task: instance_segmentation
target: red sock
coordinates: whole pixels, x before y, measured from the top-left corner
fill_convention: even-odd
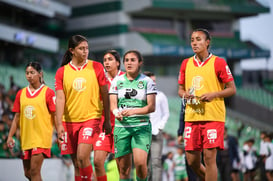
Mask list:
[[[103,176],[101,176],[97,177],[97,181],[107,181],[107,176],[105,175]]]
[[[92,172],[93,174],[92,165],[90,165],[84,168],[80,168],[80,176],[82,180],[83,181],[90,181],[91,180]]]
[[[81,176],[75,176],[75,181],[81,181]]]

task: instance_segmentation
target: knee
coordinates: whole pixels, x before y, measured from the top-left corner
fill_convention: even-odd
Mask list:
[[[195,160],[188,160],[188,165],[195,170],[199,168],[200,166],[200,162],[196,162]]]
[[[142,178],[146,178],[148,170],[147,165],[145,164],[142,164],[134,166],[136,167],[136,172],[138,177]]]
[[[205,156],[204,158],[204,162],[206,166],[215,164],[216,166],[216,158],[212,156]],[[230,163],[225,163],[228,164]]]
[[[119,166],[119,171],[121,175],[126,176],[130,175],[130,173],[131,167],[129,167]]]
[[[104,167],[104,159],[102,159],[95,157],[94,159],[94,163],[95,169],[105,168]]]
[[[39,174],[40,174],[40,169],[36,168],[31,168],[30,171],[31,178],[33,176],[35,176]]]
[[[84,156],[86,155],[79,154],[77,157],[77,167],[83,168],[87,166],[89,162],[90,162],[89,157]]]

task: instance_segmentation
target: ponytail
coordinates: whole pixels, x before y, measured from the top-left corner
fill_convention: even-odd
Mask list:
[[[72,57],[72,53],[68,50],[67,50],[64,55],[62,59],[61,67],[62,66],[63,66],[67,64],[71,61]]]

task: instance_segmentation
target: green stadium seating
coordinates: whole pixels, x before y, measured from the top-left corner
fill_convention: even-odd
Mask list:
[[[273,98],[272,94],[269,93],[262,89],[257,87],[258,88],[237,88],[237,95],[250,101],[254,102],[271,110],[273,110]]]

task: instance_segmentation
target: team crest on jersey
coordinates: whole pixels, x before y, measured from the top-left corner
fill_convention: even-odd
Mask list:
[[[33,106],[29,105],[30,106],[26,106],[24,110],[24,114],[27,119],[34,119],[36,116],[34,113],[35,108]]]
[[[123,86],[123,82],[119,82],[117,86],[118,89],[121,89]]]
[[[86,79],[81,77],[76,78],[73,82],[73,87],[76,91],[81,92],[85,90],[86,88]]]
[[[192,85],[195,89],[196,90],[201,90],[204,86],[204,80],[202,76],[197,76],[193,77],[192,81]]]
[[[139,81],[137,86],[139,89],[143,89],[144,87],[144,82],[143,81]]]

